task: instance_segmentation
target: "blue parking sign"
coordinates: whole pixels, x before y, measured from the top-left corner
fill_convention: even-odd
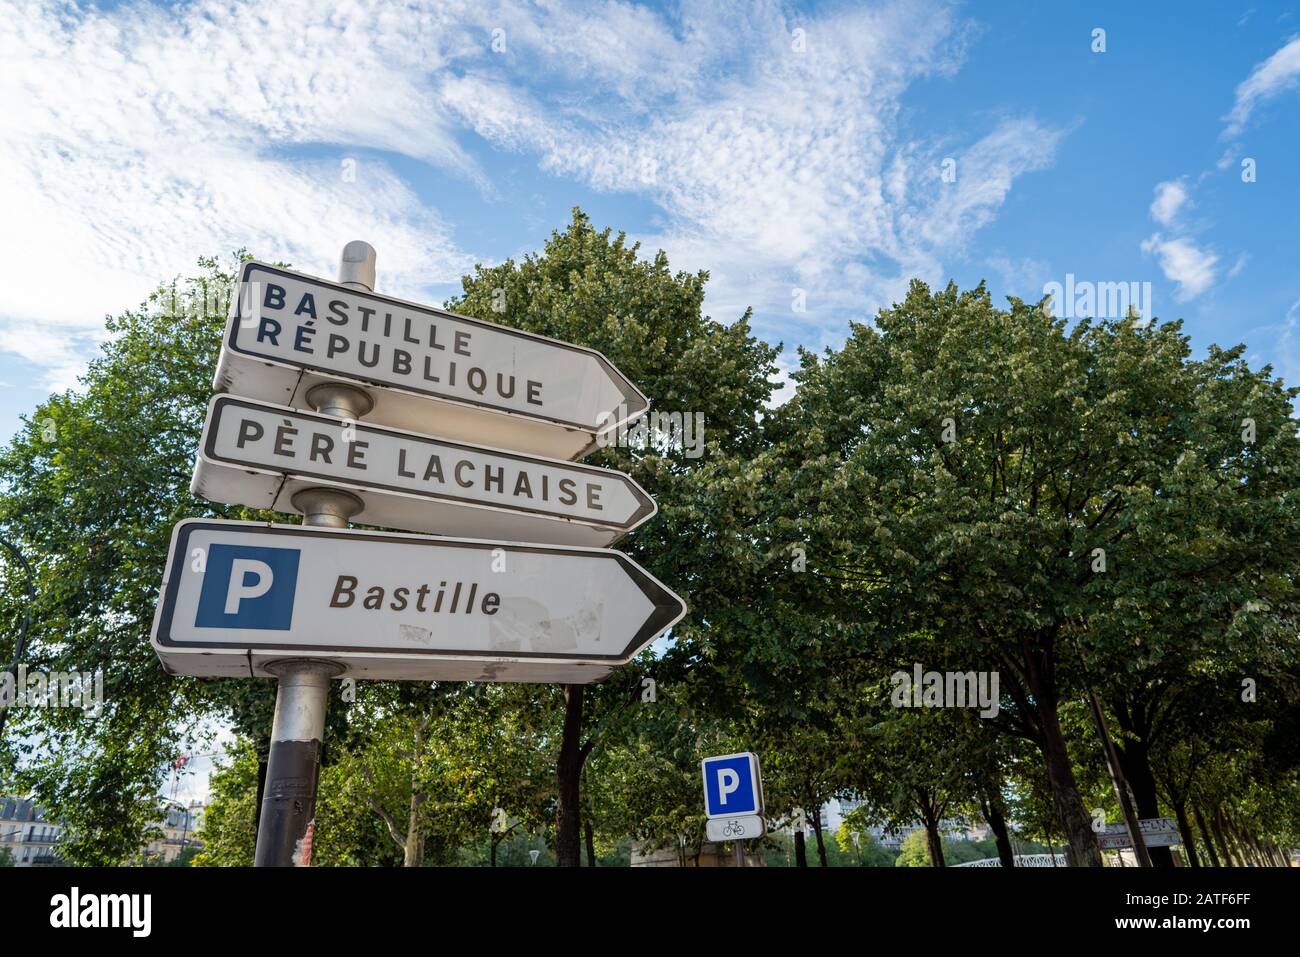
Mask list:
[[[209,547],[195,621],[196,628],[231,628],[286,631],[291,628],[300,556],[300,549],[225,544],[220,542]]]
[[[707,758],[702,761],[706,811],[707,817],[716,817],[764,813],[759,762],[755,754],[746,752]]]

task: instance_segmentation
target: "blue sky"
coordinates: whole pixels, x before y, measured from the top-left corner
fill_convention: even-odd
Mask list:
[[[186,271],[198,256],[242,248],[330,276],[344,241],[364,237],[379,249],[380,290],[440,303],[470,267],[535,250],[578,203],[596,220],[668,252],[674,267],[711,270],[708,311],[729,322],[750,305],[763,338],[816,348],[839,345],[849,325],[897,299],[912,276],[969,286],[986,277],[995,295],[1038,299],[1048,282],[1150,282],[1155,315],[1184,318],[1196,344],[1246,342],[1253,358],[1300,382],[1298,240],[1300,21],[1290,3],[952,4],[939,2],[774,4],[450,3],[427,5],[212,2],[187,5],[0,3],[7,122],[0,130],[0,194],[7,224],[0,242],[0,438],[54,388],[71,386],[103,334],[102,317],[139,301],[155,282]],[[1254,160],[1255,182],[1243,182],[1241,160]]]

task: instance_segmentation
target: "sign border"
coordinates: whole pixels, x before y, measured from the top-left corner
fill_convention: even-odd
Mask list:
[[[683,599],[625,554],[616,550],[575,546],[553,546],[475,539],[442,537],[216,519],[187,518],[177,523],[173,530],[158,609],[151,636],[158,646],[182,650],[211,649],[252,652],[281,651],[300,657],[329,657],[331,652],[375,655],[396,654],[421,658],[520,659],[562,662],[627,663],[657,636],[684,618],[688,609]],[[188,559],[188,542],[194,531],[204,528],[256,531],[328,539],[343,536],[358,540],[405,541],[413,544],[470,548],[501,547],[529,553],[571,555],[578,552],[614,557],[656,609],[621,653],[613,655],[559,655],[536,652],[501,652],[462,650],[421,650],[408,647],[390,648],[363,645],[289,646],[272,641],[258,642],[174,641],[170,636],[182,567]],[[675,602],[680,610],[674,613],[670,603]]]
[[[606,434],[647,412],[651,404],[645,394],[602,353],[595,349],[566,342],[546,336],[369,291],[356,289],[319,277],[282,268],[257,260],[251,260],[242,264],[232,295],[223,344],[230,352],[254,361],[295,371],[300,374],[305,371],[349,383],[359,383],[370,388],[400,391],[433,401],[456,404],[487,413],[513,416],[598,436]],[[284,357],[271,357],[236,346],[236,332],[241,323],[241,290],[253,269],[322,285],[348,295],[366,297],[411,311],[471,324],[494,332],[546,343],[569,351],[585,353],[595,359],[617,384],[631,390],[631,396],[640,400],[640,407],[602,425],[579,423],[531,412],[506,408],[403,384],[386,383],[314,364],[308,359],[290,361]],[[222,369],[219,360],[214,382]]]
[[[766,808],[761,775],[761,762],[756,752],[736,752],[722,755],[712,755],[701,759],[701,778],[704,789],[706,819],[713,819],[742,816],[734,813],[718,814],[710,814],[708,807],[708,791],[707,762],[724,760],[730,758],[746,757],[750,758],[751,772],[755,786],[758,807],[754,812],[749,812],[761,817],[765,817]]]
[[[619,540],[655,516],[658,511],[657,503],[634,478],[621,471],[583,463],[499,449],[491,446],[480,446],[360,420],[350,420],[219,392],[210,399],[199,447],[199,458],[217,468],[236,468],[277,477],[283,482],[287,477],[314,480],[355,490],[360,494],[373,489],[386,494],[404,496],[420,502],[449,502],[460,506],[485,509],[506,515],[525,513],[554,521],[558,524],[570,523],[620,532],[611,542]],[[214,426],[218,405],[241,405],[273,411],[277,414],[319,419],[330,424],[351,422],[355,428],[387,433],[460,449],[526,462],[535,462],[599,475],[616,476],[632,486],[634,497],[639,496],[645,500],[626,523],[605,522],[522,506],[503,505],[447,494],[426,495],[410,489],[378,482],[360,483],[336,476],[293,468],[279,471],[264,463],[232,458],[218,457],[215,451],[216,432]]]

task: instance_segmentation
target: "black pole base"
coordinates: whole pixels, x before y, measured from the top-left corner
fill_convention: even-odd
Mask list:
[[[311,866],[311,837],[308,832],[314,821],[321,745],[319,740],[305,741],[273,741],[271,745],[254,862],[257,867]]]

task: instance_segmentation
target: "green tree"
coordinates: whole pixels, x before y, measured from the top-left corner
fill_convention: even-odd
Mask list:
[[[216,765],[209,779],[209,797],[202,824],[196,835],[205,845],[192,862],[194,866],[222,866],[249,867],[253,864],[257,823],[257,796],[258,762],[255,746],[246,737],[228,745],[225,761]]]
[[[215,716],[245,727],[270,714],[270,684],[176,679],[163,673],[148,639],[172,525],[189,516],[253,517],[254,513],[212,505],[189,494],[189,475],[210,391],[232,270],[211,259],[200,261],[198,274],[178,287],[159,288],[143,305],[106,320],[108,337],[77,389],[52,396],[36,408],[0,455],[0,527],[32,563],[37,591],[26,665],[44,671],[104,671],[104,707],[99,715],[68,708],[14,709],[0,752],[22,792],[34,793],[66,827],[62,856],[72,863],[113,864],[135,855],[156,818],[156,798],[170,761],[204,716]],[[8,586],[0,603],[0,633],[10,637],[27,604]],[[0,641],[0,659],[12,652]]]
[[[899,855],[895,862],[895,866],[902,867],[927,867],[936,866],[930,846],[930,842],[924,830],[918,829],[908,834],[901,843]]]
[[[997,668],[1022,732],[1037,744],[1072,864],[1101,864],[1061,723],[1061,705],[1082,687],[1081,658],[1091,672],[1129,670],[1135,634],[1159,644],[1178,640],[1172,630],[1150,630],[1149,619],[1182,599],[1153,587],[1160,568],[1141,570],[1141,547],[1160,534],[1196,541],[1189,519],[1205,501],[1211,509],[1200,525],[1230,544],[1235,572],[1222,571],[1212,605],[1223,609],[1248,597],[1253,574],[1263,571],[1258,599],[1270,603],[1286,590],[1271,570],[1295,559],[1297,510],[1282,484],[1295,485],[1295,426],[1285,408],[1293,394],[1262,373],[1249,377],[1254,403],[1243,406],[1243,392],[1214,384],[1240,366],[1213,349],[1207,364],[1194,361],[1178,323],[1082,322],[1072,326],[1014,298],[1008,311],[994,308],[985,289],[931,291],[918,281],[901,304],[880,313],[874,326],[855,325],[843,349],[822,359],[804,354],[798,396],[783,413],[785,437],[773,453],[769,471],[807,545],[811,570],[846,600],[841,616],[862,621],[885,642],[921,621],[975,661]],[[1228,487],[1261,468],[1281,470],[1235,506]],[[1239,437],[1243,416],[1260,407],[1260,448],[1242,449]],[[1276,552],[1255,564],[1246,554]],[[1234,522],[1234,507],[1251,513]],[[1266,532],[1270,514],[1279,527]]]
[[[852,811],[834,834],[836,845],[840,848],[844,863],[853,866],[880,867],[894,867],[898,854],[886,848],[866,829],[861,819],[852,817]]]
[[[598,349],[649,396],[655,408],[703,421],[706,456],[697,457],[687,443],[653,443],[641,448],[611,446],[593,453],[589,461],[627,471],[657,499],[660,514],[628,542],[627,549],[654,573],[682,593],[695,615],[674,629],[680,640],[701,628],[708,608],[734,600],[735,570],[716,558],[734,536],[738,516],[720,507],[710,488],[715,474],[711,462],[750,456],[761,447],[760,418],[774,388],[776,349],[751,335],[748,311],[729,325],[711,319],[702,310],[707,273],[673,273],[662,250],[647,258],[621,234],[595,230],[587,216],[576,209],[566,230],[553,233],[539,253],[491,267],[477,266],[447,306],[462,313]],[[564,686],[564,717],[557,757],[556,856],[562,866],[580,865],[580,780],[592,743],[585,735],[587,725],[599,725],[608,710],[623,708],[623,690],[610,683],[590,687]]]

